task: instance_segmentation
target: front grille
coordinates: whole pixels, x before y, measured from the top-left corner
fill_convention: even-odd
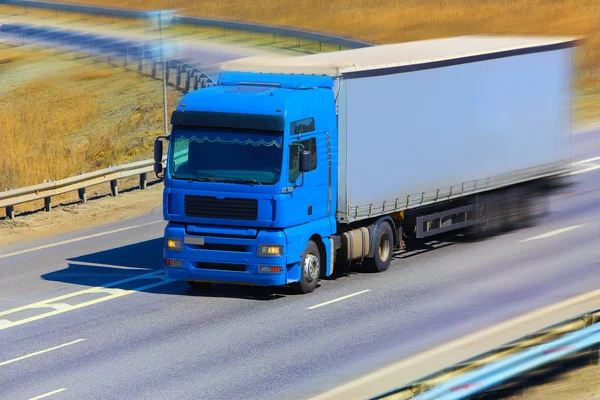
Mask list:
[[[226,271],[231,271],[244,272],[246,269],[244,265],[235,264],[213,263],[202,262],[198,262],[196,266],[199,269],[221,270]]]
[[[184,202],[185,212],[186,216],[194,217],[227,219],[248,220],[256,220],[258,215],[258,202],[256,199],[234,198],[217,199],[216,197],[186,195]]]

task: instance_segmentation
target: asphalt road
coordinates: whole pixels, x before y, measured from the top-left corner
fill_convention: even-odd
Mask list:
[[[159,212],[116,224],[0,248],[0,399],[48,398],[53,399],[305,399],[380,366],[520,314],[600,287],[600,166],[600,159],[575,165],[580,174],[572,175],[574,185],[549,199],[548,212],[539,225],[472,244],[456,240],[434,244],[421,250],[397,254],[392,267],[384,274],[355,273],[325,282],[311,295],[297,296],[281,290],[274,293],[245,287],[216,286],[208,296],[190,292],[185,283],[167,281],[161,273],[161,234],[164,225]],[[600,156],[600,132],[575,136],[574,158],[581,160]],[[315,308],[308,308],[358,291],[363,293]],[[535,240],[522,241],[550,232],[555,233]],[[23,307],[36,303],[38,308]],[[556,229],[573,228],[559,233]]]

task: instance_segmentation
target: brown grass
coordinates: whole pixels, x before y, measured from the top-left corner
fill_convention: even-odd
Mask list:
[[[336,34],[378,43],[396,42],[479,33],[545,34],[586,36],[587,41],[578,58],[580,73],[576,83],[585,98],[577,104],[585,104],[586,109],[577,109],[578,119],[600,118],[600,79],[598,79],[600,63],[600,1],[596,0],[305,0],[299,1],[277,0],[209,0],[198,2],[175,0],[60,0],[72,3],[86,3],[106,6],[144,9],[177,8],[181,14],[238,20],[293,27]]]
[[[105,65],[86,65],[68,60],[57,61],[62,69],[48,77],[21,76],[23,66],[33,68],[39,64],[41,71],[45,66],[57,64],[56,56],[49,56],[47,52],[31,52],[24,62],[17,62],[0,65],[0,73],[3,77],[3,83],[14,86],[0,97],[0,146],[2,153],[0,160],[0,189],[21,187],[42,182],[47,179],[55,180],[104,167],[134,160],[151,158],[153,138],[161,132],[162,122],[162,99],[160,82]],[[172,109],[180,97],[179,93],[171,91],[168,96]],[[10,80],[19,78],[15,83]]]

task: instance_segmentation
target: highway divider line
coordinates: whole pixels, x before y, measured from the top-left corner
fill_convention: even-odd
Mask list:
[[[600,160],[600,156],[596,156],[598,157],[595,157],[578,161],[574,162],[573,161],[573,165],[576,165],[588,163]]]
[[[588,172],[600,169],[600,165],[597,165],[590,167],[579,170],[573,171],[566,174],[566,176],[570,176]]]
[[[525,239],[518,241],[520,242],[524,242],[546,238],[561,234],[582,227],[586,225],[584,224],[580,224],[582,225],[577,225],[569,227],[558,229],[542,234]]]
[[[366,375],[311,398],[311,400],[340,400],[365,399],[374,397],[406,385],[418,379],[456,364],[518,339],[524,336],[564,321],[574,316],[583,314],[600,308],[600,290],[595,290],[533,311],[459,338],[386,366]]]
[[[50,396],[68,390],[65,388],[61,388],[38,396],[28,399],[31,400],[39,400]]]
[[[368,288],[367,290],[363,290],[358,292],[347,295],[331,300],[306,308],[309,310],[315,309],[324,306],[337,302],[356,296],[370,291]]]
[[[56,350],[79,343],[87,339],[77,339],[77,340],[49,348],[35,352],[9,360],[2,362],[0,362],[0,366],[4,366],[15,362],[39,355]]]
[[[0,311],[0,316],[11,314],[20,311],[28,309],[37,308],[52,307],[48,304],[56,303],[58,301],[74,297],[85,294],[104,292],[104,289],[109,289],[120,284],[127,283],[132,281],[154,277],[163,273],[164,271],[160,270],[151,272],[152,273],[143,274],[117,281],[106,284],[107,285],[93,287],[79,291],[36,302],[26,305],[3,311]],[[110,289],[105,292],[111,292]],[[2,325],[0,325],[0,329],[2,329]]]
[[[27,249],[4,254],[0,254],[0,259],[6,258],[19,255],[63,245],[77,242],[89,239],[100,237],[111,234],[116,233],[122,232],[142,227],[153,225],[165,221],[159,220],[161,221],[154,221],[147,223],[135,225],[131,226],[93,234],[49,244]]]
[[[164,278],[161,281],[150,284],[129,290],[125,290],[100,298],[67,307],[61,308],[35,316],[15,321],[12,321],[8,324],[0,326],[0,330],[9,328],[35,321],[56,315],[75,310],[110,300],[159,286],[165,285],[175,281],[176,280]]]

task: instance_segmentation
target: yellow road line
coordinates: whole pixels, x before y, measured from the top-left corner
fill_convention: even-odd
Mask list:
[[[65,388],[61,388],[38,396],[28,399],[31,400],[37,400],[48,397],[55,394],[68,390]]]
[[[46,353],[52,351],[72,345],[83,341],[86,339],[80,339],[49,348],[32,353],[22,356],[9,360],[2,362],[0,362],[0,366],[2,366],[6,365],[32,357]]]
[[[121,228],[109,231],[102,232],[81,237],[71,239],[49,244],[27,249],[4,254],[0,254],[0,259],[19,255],[54,247],[72,243],[77,242],[84,240],[103,236],[116,233],[160,223],[165,221],[160,221],[155,221],[147,223]]]
[[[347,299],[356,296],[370,291],[368,288],[367,290],[363,290],[352,294],[347,295],[328,301],[306,308],[310,310],[314,309],[327,305]]]

